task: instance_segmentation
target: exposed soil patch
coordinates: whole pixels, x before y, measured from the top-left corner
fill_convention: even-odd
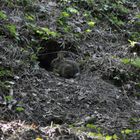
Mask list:
[[[76,40],[76,44],[71,38],[68,42],[67,39],[53,40],[49,39],[46,41],[39,39],[33,33],[28,30],[23,31],[20,26],[25,23],[17,24],[15,20],[14,22],[20,29],[21,36],[24,40],[19,41],[12,38],[8,38],[8,33],[4,31],[1,35],[0,40],[0,103],[0,120],[5,120],[0,122],[0,138],[4,140],[25,139],[34,139],[38,137],[45,139],[55,140],[56,139],[90,140],[96,138],[88,137],[87,131],[79,133],[74,128],[70,129],[68,125],[72,125],[75,127],[86,127],[87,124],[93,124],[101,128],[101,133],[111,135],[115,134],[119,135],[122,130],[127,128],[131,129],[140,130],[140,99],[139,72],[140,70],[130,65],[126,65],[121,62],[121,58],[134,56],[130,49],[129,44],[126,40],[125,33],[115,32],[113,33],[108,30],[109,26],[102,27],[104,23],[95,27],[91,34],[80,40]],[[80,64],[80,75],[74,78],[69,78],[69,79],[56,75],[52,70],[51,63],[57,56],[57,55],[61,50],[65,53],[67,58],[71,58]],[[56,19],[62,7],[57,7],[57,3],[48,1],[50,2],[46,2],[48,12],[42,9],[42,5],[38,4],[41,18],[37,19],[37,24],[43,26],[47,24],[51,28],[56,29]],[[80,15],[78,15],[79,21],[76,25],[76,16],[69,24],[76,26],[80,22],[85,22],[80,20]],[[130,136],[130,140],[138,140],[140,132]],[[35,48],[32,47],[34,44],[39,44],[41,48],[38,53]],[[19,10],[22,12],[17,15],[22,16],[25,9],[25,12],[28,7]],[[35,125],[26,125],[21,123],[22,121]],[[2,10],[9,11],[4,4]],[[46,13],[49,20],[44,23]],[[54,16],[53,20],[51,13],[54,9]],[[51,124],[60,124],[59,127]],[[14,10],[13,15],[18,14]],[[3,68],[7,72],[3,74]],[[25,44],[18,45],[23,41]],[[3,126],[9,127],[6,130]],[[0,23],[0,27],[5,26]],[[15,120],[21,120],[20,123]],[[67,38],[72,34],[68,34]],[[31,47],[27,46],[31,43]],[[36,59],[34,61],[34,55]],[[125,140],[125,137],[121,138]],[[36,39],[36,41],[31,42]]]

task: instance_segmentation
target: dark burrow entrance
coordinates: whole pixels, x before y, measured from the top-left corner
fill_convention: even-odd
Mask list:
[[[62,50],[62,44],[57,42],[58,41],[50,40],[48,41],[42,41],[40,44],[41,48],[42,47],[39,51],[37,55],[39,63],[39,65],[41,68],[45,68],[46,70],[50,71],[52,70],[51,65],[52,60],[53,60],[57,57],[57,53]]]
[[[76,47],[71,43],[66,43],[62,42],[62,43],[55,40],[47,40],[49,41],[44,40],[42,42],[41,40],[40,46],[42,46],[42,47],[38,53],[37,55],[39,63],[39,66],[42,68],[44,68],[48,71],[52,71],[52,68],[53,70],[51,63],[52,65],[52,61],[58,57],[58,53],[61,52],[63,53],[65,58],[73,60],[75,60],[78,55],[78,51]]]

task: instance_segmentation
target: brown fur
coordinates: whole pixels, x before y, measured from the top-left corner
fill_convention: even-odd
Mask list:
[[[66,59],[60,54],[59,54],[57,58],[53,60],[51,64],[53,69],[53,71],[54,73],[59,75],[60,76],[67,78],[72,78],[77,76],[78,74],[79,76],[80,70],[78,63],[72,60]]]

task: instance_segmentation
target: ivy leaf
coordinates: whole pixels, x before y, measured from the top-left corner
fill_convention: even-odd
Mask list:
[[[34,139],[37,140],[42,140],[44,139],[37,137],[39,138]]]
[[[69,13],[65,12],[62,12],[62,17],[64,17],[68,18],[70,16]]]
[[[107,135],[105,139],[106,140],[112,140],[112,136]]]
[[[86,33],[91,33],[93,31],[89,29],[88,30],[87,28]]]
[[[130,59],[126,58],[121,59],[121,62],[125,64],[129,64],[130,63]]]
[[[24,108],[22,107],[16,107],[16,111],[20,112],[24,111]]]
[[[120,132],[123,134],[129,134],[133,132],[133,130],[127,129]]]
[[[89,21],[88,24],[90,27],[94,27],[95,26],[95,22],[91,21]]]
[[[79,13],[78,10],[72,7],[70,7],[66,9],[71,13],[74,13],[75,14]]]
[[[131,46],[134,47],[134,46],[137,42],[129,40],[127,41],[129,41]]]

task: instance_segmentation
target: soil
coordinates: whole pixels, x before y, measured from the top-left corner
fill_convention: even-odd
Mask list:
[[[55,75],[52,71],[48,71],[44,68],[39,67],[39,61],[31,61],[31,54],[32,50],[25,51],[22,46],[21,48],[15,41],[4,36],[0,37],[0,65],[12,69],[14,75],[11,77],[4,77],[3,81],[8,81],[10,86],[7,89],[3,88],[0,89],[0,135],[1,140],[26,140],[38,138],[48,139],[44,137],[48,134],[50,140],[60,139],[64,139],[78,140],[82,139],[82,135],[86,139],[93,139],[88,137],[84,134],[78,134],[69,130],[68,126],[74,124],[75,127],[85,126],[87,124],[93,124],[102,128],[104,133],[107,133],[111,135],[117,134],[122,130],[127,128],[140,130],[140,121],[134,123],[130,123],[133,118],[140,118],[140,100],[139,96],[135,96],[140,90],[135,84],[137,82],[135,77],[131,77],[127,74],[133,72],[137,73],[137,77],[139,77],[139,70],[128,65],[125,65],[119,60],[125,56],[130,56],[133,54],[129,50],[129,45],[122,33],[118,33],[109,35],[109,31],[104,31],[101,29],[105,27],[99,26],[94,30],[92,35],[77,43],[80,49],[77,60],[78,62],[82,61],[80,75],[77,77],[68,79],[61,77]],[[5,96],[13,96],[13,99],[8,102],[5,101]],[[138,140],[140,136],[131,136],[130,139],[134,140]],[[22,107],[25,111],[17,111],[17,107]],[[51,127],[54,124],[59,124],[59,126]],[[7,128],[4,129],[4,123]],[[23,121],[27,122],[22,124]],[[85,59],[86,55],[88,59]]]

